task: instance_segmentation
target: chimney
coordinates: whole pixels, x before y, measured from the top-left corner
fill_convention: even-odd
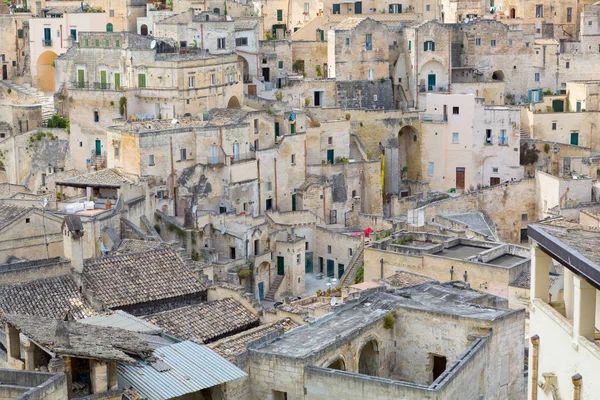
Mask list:
[[[62,320],[57,320],[54,335],[54,346],[64,348],[70,347],[70,342],[66,326],[66,322]]]
[[[72,267],[77,274],[78,275],[83,272],[83,239],[84,231],[82,223],[78,215],[69,215],[64,218],[62,227],[63,233],[63,240],[64,256],[70,259]]]

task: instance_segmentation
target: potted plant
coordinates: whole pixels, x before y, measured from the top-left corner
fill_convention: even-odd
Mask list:
[[[105,207],[107,210],[111,209],[112,205],[112,202],[110,198],[106,200]]]

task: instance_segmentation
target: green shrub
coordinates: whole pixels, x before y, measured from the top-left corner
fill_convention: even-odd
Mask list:
[[[392,329],[394,325],[396,320],[394,316],[391,312],[389,312],[385,315],[384,320],[384,322],[383,327],[386,329]]]
[[[69,121],[66,119],[61,117],[57,114],[54,114],[48,121],[47,126],[50,128],[61,128],[65,129],[69,126]]]
[[[545,145],[544,143],[544,151],[547,155],[548,154],[551,148],[550,144],[546,143]]]
[[[354,282],[355,284],[362,283],[364,280],[364,261],[357,269],[356,276],[355,274]]]
[[[245,279],[249,277],[251,273],[251,270],[248,268],[240,268],[242,269],[238,270],[237,274],[240,280],[241,280]]]

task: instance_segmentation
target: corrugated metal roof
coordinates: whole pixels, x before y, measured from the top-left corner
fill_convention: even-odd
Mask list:
[[[106,327],[118,328],[134,332],[148,334],[159,334],[163,332],[163,329],[144,320],[136,317],[123,311],[118,310],[111,314],[98,315],[80,320],[79,322],[92,325]]]
[[[154,351],[153,355],[166,365],[170,366],[169,370],[160,372],[142,360],[135,365],[118,365],[119,387],[132,387],[148,400],[164,400],[195,392],[246,376],[244,372],[205,346],[190,341],[186,341],[169,346],[162,347]]]

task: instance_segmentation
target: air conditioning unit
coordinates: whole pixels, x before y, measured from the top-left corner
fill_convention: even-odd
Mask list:
[[[55,168],[51,166],[48,166],[46,169],[46,174],[49,175],[53,175],[55,172]]]

